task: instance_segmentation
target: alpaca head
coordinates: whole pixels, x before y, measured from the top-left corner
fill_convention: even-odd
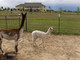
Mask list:
[[[49,31],[52,32],[53,31],[53,27],[49,27]]]
[[[23,18],[26,18],[27,13],[23,14],[22,12],[21,14]]]

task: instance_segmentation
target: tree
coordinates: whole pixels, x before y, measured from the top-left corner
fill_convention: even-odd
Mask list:
[[[51,9],[51,6],[49,6],[49,9]]]
[[[22,10],[23,12],[24,10],[24,6]]]
[[[79,14],[80,12],[79,6],[77,9],[77,14]]]
[[[63,9],[62,11],[62,8],[59,8],[59,13],[62,13]]]
[[[20,11],[20,9],[17,10]]]
[[[30,7],[30,12],[32,12],[32,7]]]
[[[9,11],[10,9],[8,6],[7,10]]]
[[[3,10],[3,6],[1,6],[2,11]]]
[[[5,11],[8,9],[6,8],[2,9]]]
[[[14,9],[11,9],[11,14],[13,10]]]
[[[1,12],[1,7],[0,10]]]
[[[13,8],[14,11],[16,11],[16,8]]]
[[[52,10],[51,6],[50,5],[49,7],[50,13]]]

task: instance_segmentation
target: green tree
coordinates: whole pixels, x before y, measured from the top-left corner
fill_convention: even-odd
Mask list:
[[[16,8],[13,8],[14,11],[16,11]]]
[[[50,11],[51,10],[51,6],[49,6]]]
[[[49,8],[50,12],[52,12],[52,9],[50,5]]]
[[[20,9],[17,10],[20,11]]]
[[[79,14],[80,12],[79,6],[77,9],[77,14]]]
[[[11,15],[13,10],[14,9],[11,9]]]
[[[30,12],[32,12],[32,7],[30,7]]]
[[[7,10],[9,11],[10,9],[8,6]]]
[[[59,13],[62,13],[63,9],[62,11],[62,8],[59,8]]]
[[[23,12],[24,10],[24,6],[22,10]]]
[[[6,8],[2,9],[5,11],[8,9]]]
[[[1,7],[0,10],[1,12]]]
[[[1,6],[2,11],[3,10],[3,6]]]

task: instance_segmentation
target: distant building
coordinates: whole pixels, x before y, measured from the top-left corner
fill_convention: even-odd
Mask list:
[[[25,4],[20,4],[16,6],[17,11],[18,10],[20,10],[24,9],[26,11],[30,11],[28,10],[32,9],[32,11],[46,11],[46,6],[41,3],[23,3]]]

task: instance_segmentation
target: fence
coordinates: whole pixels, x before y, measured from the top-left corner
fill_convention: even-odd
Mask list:
[[[61,14],[61,17],[57,16],[59,15],[55,13],[28,13],[26,21],[25,20],[25,25],[24,30],[28,32],[32,32],[34,30],[38,30],[47,31],[47,29],[51,26],[53,26],[54,30],[53,33],[58,34],[56,33],[63,34],[79,34],[80,36],[80,15],[76,15],[76,14],[71,15]],[[0,16],[0,28],[4,28],[9,29],[19,28],[21,23],[21,19],[22,19],[20,15],[6,15],[8,16],[4,15],[2,16],[1,14]]]
[[[38,30],[47,31],[47,29],[51,26],[53,26],[54,30],[53,33],[58,34],[56,33],[61,34],[79,34],[80,36],[80,15],[74,14],[75,13],[71,14],[61,14],[60,18],[59,15],[55,13],[35,13],[37,14],[34,13],[32,14],[28,14],[28,31]]]
[[[22,15],[0,15],[0,28],[11,29],[15,29],[20,27],[22,17],[20,16]],[[27,19],[26,17],[25,25],[25,29],[23,30],[27,31]]]

